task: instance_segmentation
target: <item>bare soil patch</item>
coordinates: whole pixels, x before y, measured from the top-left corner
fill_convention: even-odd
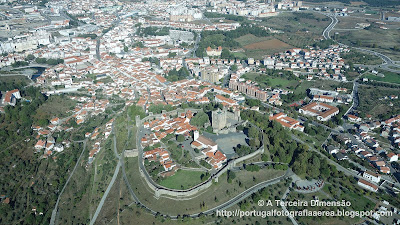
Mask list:
[[[257,49],[261,50],[276,49],[290,48],[291,46],[277,39],[271,39],[273,40],[268,40],[254,43],[250,44],[244,46],[245,49],[253,50]]]

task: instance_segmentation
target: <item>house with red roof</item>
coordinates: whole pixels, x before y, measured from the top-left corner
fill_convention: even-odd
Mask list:
[[[9,104],[8,105],[14,106],[16,105],[16,101],[17,99],[21,99],[21,97],[20,93],[18,89],[13,89],[15,90],[7,91],[3,100],[3,104],[5,105]]]
[[[378,186],[367,181],[363,179],[359,179],[358,184],[360,186],[364,188],[365,189],[375,192],[377,192],[378,188]]]
[[[208,163],[216,169],[217,169],[221,168],[224,163],[227,162],[227,158],[225,154],[218,150],[218,144],[213,141],[201,135],[200,136],[198,130],[194,131],[194,140],[191,144],[191,147],[198,149],[202,149],[202,153],[206,159],[207,164]]]
[[[387,159],[388,157],[389,161],[393,162],[391,161],[398,161],[398,155],[393,153],[394,152],[391,152],[387,154]]]
[[[35,149],[39,150],[45,148],[46,142],[47,141],[42,140],[38,140],[38,141],[35,145],[35,147],[34,145]]]
[[[288,116],[282,112],[274,115],[270,115],[269,120],[274,120],[281,124],[284,127],[291,129],[297,130],[303,132],[304,130],[304,126],[300,125],[300,122]]]
[[[56,125],[58,125],[60,121],[61,120],[57,117],[52,119],[51,118],[51,122],[50,120],[51,124]]]
[[[361,122],[361,118],[351,114],[349,114],[348,113],[347,118],[350,122]]]

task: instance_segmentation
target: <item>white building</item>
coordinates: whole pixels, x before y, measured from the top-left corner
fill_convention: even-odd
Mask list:
[[[373,182],[378,183],[380,182],[381,176],[381,175],[374,173],[370,171],[366,171],[363,173],[363,177]]]

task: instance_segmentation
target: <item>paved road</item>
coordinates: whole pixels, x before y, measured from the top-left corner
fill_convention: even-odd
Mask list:
[[[270,185],[275,184],[281,181],[281,180],[291,176],[294,173],[289,169],[288,169],[285,174],[279,177],[266,181],[260,183],[255,185],[252,187],[244,191],[240,194],[228,201],[220,205],[209,210],[203,212],[203,214],[211,214],[218,210],[221,210],[229,208],[233,206],[241,201],[246,198],[250,196],[254,193]],[[194,214],[190,216],[192,217],[196,217],[200,214]]]
[[[303,141],[297,137],[295,135],[291,134],[292,138],[296,141],[303,144],[307,145],[309,148],[311,150],[315,152],[324,158],[332,165],[336,166],[337,170],[340,171],[341,171],[346,175],[355,177],[359,179],[365,179],[360,175],[359,175],[357,171],[355,171],[345,168],[336,162],[332,160],[325,155],[319,151],[315,149],[309,144]],[[394,183],[394,185],[398,188],[400,188],[400,184],[398,183]],[[379,186],[377,187],[381,189],[383,190],[386,190],[386,188]]]
[[[320,13],[323,14],[327,16],[331,19],[331,23],[326,27],[322,34],[325,39],[330,39],[330,33],[331,31],[338,22],[338,21],[335,14],[330,14]]]
[[[275,184],[284,179],[292,175],[293,173],[289,168],[284,175],[270,180],[259,183],[241,193],[235,197],[228,201],[224,203],[209,210],[202,212],[188,215],[193,218],[197,217],[202,214],[211,214],[218,210],[222,210],[231,207],[244,199],[248,197],[252,194],[265,187],[270,185]],[[122,168],[124,180],[128,187],[130,193],[136,203],[143,206],[146,209],[153,215],[159,214],[158,213],[142,203],[140,201],[132,189],[130,184],[126,176],[123,162],[123,158],[120,158],[120,161]],[[140,138],[139,134],[141,129],[138,129],[137,146],[140,150],[138,155],[139,165],[142,166],[144,165],[141,162],[142,150],[139,142]],[[172,216],[168,215],[173,219],[177,219],[177,216]],[[146,169],[141,167],[144,171]]]
[[[375,68],[380,68],[391,72],[400,73],[400,65],[396,64],[391,58],[381,53],[372,50],[356,47],[350,47],[352,48],[362,52],[364,52],[380,57],[384,62],[384,63],[380,65],[376,65]],[[330,33],[334,28],[339,21],[338,22],[337,15],[334,13],[323,13],[316,11],[319,13],[329,17],[331,19],[331,23],[326,27],[322,34],[325,39],[330,39]],[[336,42],[340,45],[347,47],[349,47],[348,46],[342,43],[335,41]],[[399,68],[397,69],[392,69],[394,68]]]
[[[52,212],[50,223],[50,225],[54,225],[55,223],[56,218],[58,210],[58,206],[61,196],[63,193],[69,182],[77,167],[82,157],[84,152],[85,152],[87,142],[87,138],[84,142],[83,150],[82,151],[74,167],[74,168],[71,173],[67,180],[58,197],[55,207]]]
[[[295,219],[292,215],[290,215],[286,207],[283,203],[281,206],[284,211],[288,214],[289,214],[289,216],[288,216],[291,221],[294,225],[298,225],[297,221]],[[292,185],[291,183],[290,185],[285,192],[282,197],[281,201],[284,202],[285,202],[288,195],[290,191],[290,189]]]
[[[114,174],[104,194],[103,195],[101,200],[90,222],[90,225],[93,225],[95,222],[99,214],[110,191],[112,187],[115,182],[119,172],[121,166],[123,162],[123,158],[121,158],[117,151],[116,142],[116,137],[114,127],[114,123],[112,124],[113,144],[114,144],[113,149],[115,156],[118,160],[118,163],[115,169]]]
[[[100,212],[107,197],[118,175],[121,165],[121,161],[118,161],[118,163],[115,170],[114,174],[105,192],[104,193],[102,198],[90,222],[90,225],[93,225],[95,222]]]

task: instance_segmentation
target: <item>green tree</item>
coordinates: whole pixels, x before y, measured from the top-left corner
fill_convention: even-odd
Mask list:
[[[30,61],[35,59],[35,56],[31,54],[29,54],[25,59],[25,61]]]
[[[233,171],[229,170],[228,169],[227,176],[227,181],[228,183],[232,183],[233,179],[237,178],[236,177],[235,173]]]
[[[259,130],[253,126],[250,126],[249,130],[248,128],[248,133],[250,138],[254,138],[254,139],[259,137]]]
[[[196,114],[192,119],[191,118],[190,124],[194,126],[200,127],[204,127],[205,124],[209,122],[209,118],[207,114],[205,112],[201,111],[197,113]]]
[[[233,54],[231,54],[231,53],[228,49],[224,48],[223,47],[221,54],[221,58],[225,59],[229,59],[233,58]]]
[[[235,64],[231,66],[230,69],[234,72],[236,72],[238,68],[239,67]]]
[[[185,141],[185,137],[182,135],[177,135],[176,141],[177,140],[178,142],[182,142]]]
[[[169,52],[168,55],[169,58],[172,58],[176,56],[178,54],[175,52]]]

